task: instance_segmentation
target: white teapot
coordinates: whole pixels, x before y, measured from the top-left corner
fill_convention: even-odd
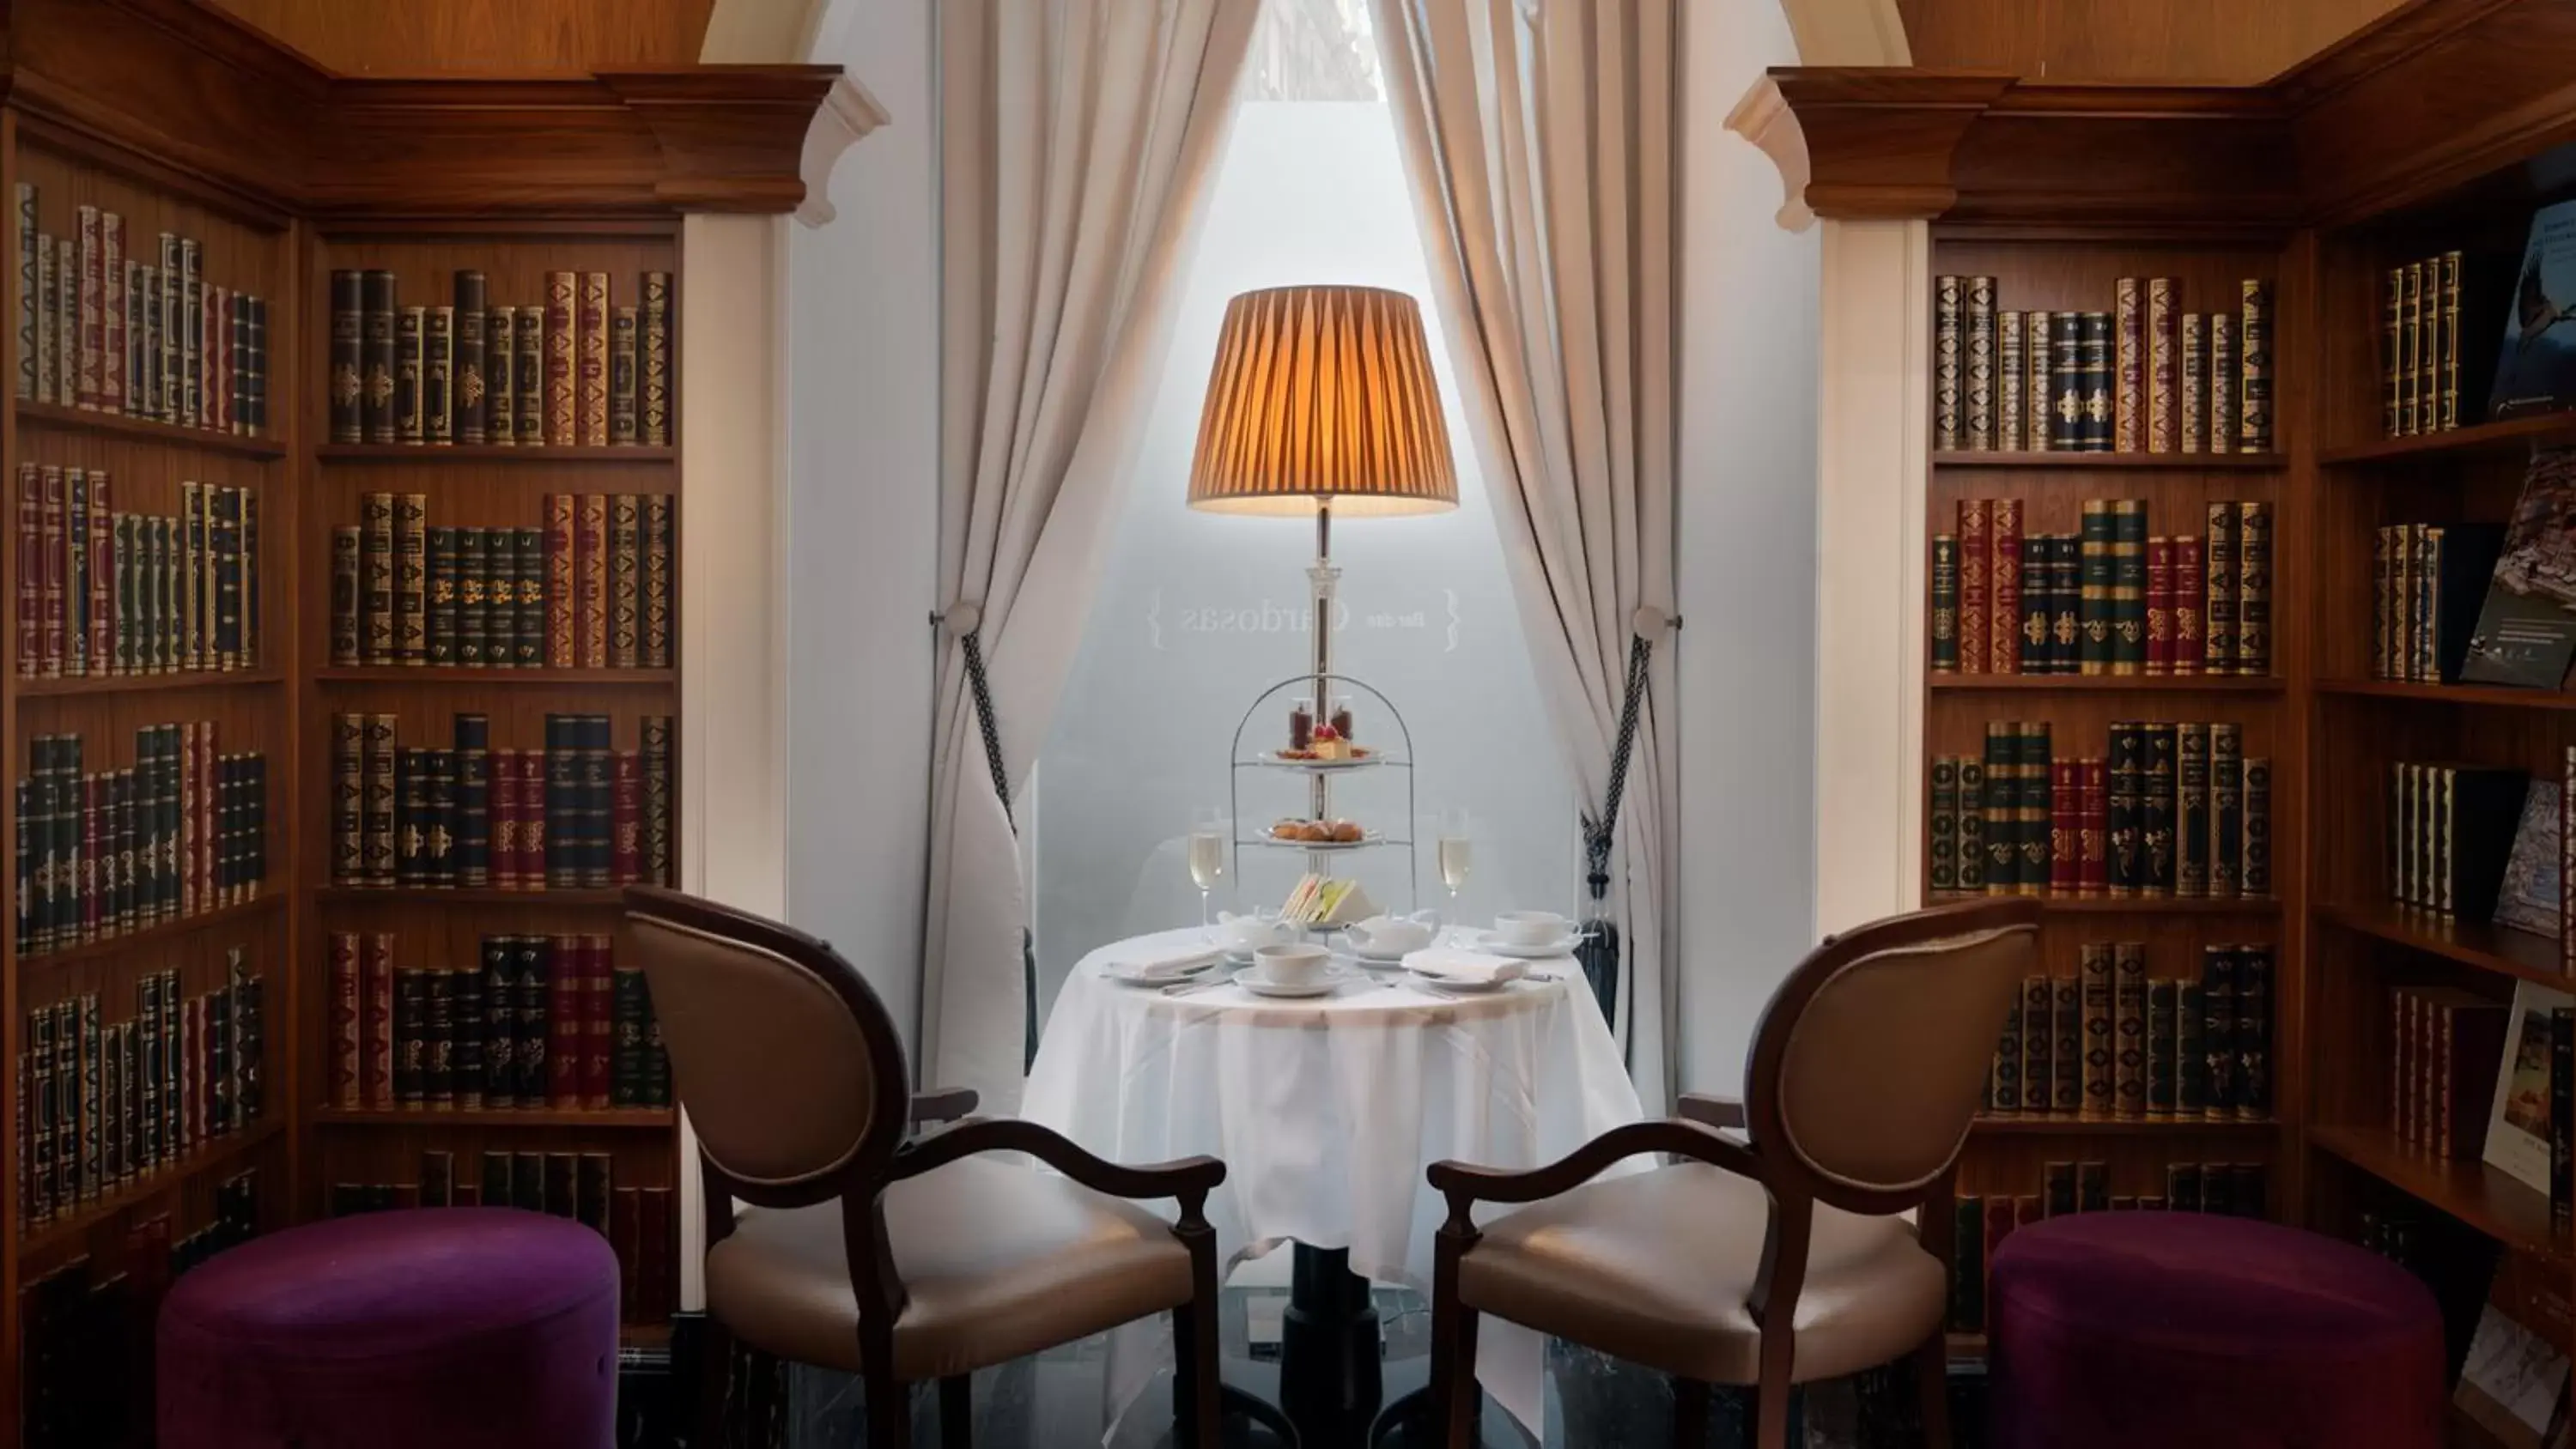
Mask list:
[[[1241,913],[1219,912],[1219,925],[1228,944],[1238,952],[1250,952],[1262,947],[1288,944],[1298,939],[1299,932],[1295,926],[1279,918],[1276,913],[1267,911]]]
[[[1436,913],[1425,911],[1409,916],[1377,915],[1348,925],[1345,930],[1354,948],[1364,954],[1377,957],[1391,957],[1428,947],[1436,938],[1440,923]]]

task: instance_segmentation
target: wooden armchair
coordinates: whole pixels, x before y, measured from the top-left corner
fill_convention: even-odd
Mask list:
[[[1970,1127],[2009,1005],[2036,960],[2038,902],[2012,897],[1932,908],[1827,938],[1774,993],[1758,1028],[1743,1105],[1686,1096],[1679,1118],[1614,1128],[1555,1163],[1522,1173],[1440,1162],[1427,1171],[1449,1210],[1435,1243],[1433,1374],[1448,1446],[1466,1449],[1475,1418],[1474,1346],[1479,1315],[1493,1314],[1672,1374],[1676,1384],[1677,1446],[1701,1445],[1712,1382],[1756,1388],[1756,1449],[1781,1449],[1791,1386],[1911,1355],[1919,1371],[1927,1444],[1946,1449],[1946,1217],[1953,1163]],[[1642,1153],[1670,1154],[1672,1166],[1593,1182],[1612,1163]],[[1534,1204],[1478,1227],[1471,1214],[1477,1203]],[[1927,1209],[1922,1236],[1896,1213]],[[1719,1134],[1736,1126],[1750,1133],[1746,1143]]]
[[[1225,1176],[1221,1162],[1205,1156],[1148,1167],[1113,1165],[1033,1122],[969,1118],[971,1091],[912,1095],[895,1025],[862,977],[824,943],[772,922],[669,890],[629,888],[619,950],[646,970],[679,1095],[698,1133],[705,1193],[706,1347],[702,1443],[718,1444],[732,1337],[778,1357],[840,1369],[863,1377],[871,1445],[909,1447],[909,1383],[939,1379],[942,1444],[959,1449],[971,1442],[970,1372],[1169,1309],[1179,1356],[1174,1405],[1182,1445],[1215,1449],[1218,1418],[1217,1262],[1204,1201]],[[1129,1200],[1175,1198],[1180,1220],[1170,1225]],[[1054,1177],[985,1155],[1023,1152],[1062,1173]]]

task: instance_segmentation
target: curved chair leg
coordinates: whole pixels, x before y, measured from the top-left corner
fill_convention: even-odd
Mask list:
[[[1766,1379],[1757,1386],[1752,1435],[1753,1449],[1787,1449],[1787,1430],[1792,1389],[1784,1377],[1777,1382]]]
[[[1948,1389],[1948,1354],[1945,1334],[1937,1328],[1912,1355],[1917,1376],[1918,1410],[1924,1449],[1950,1449]]]
[[[1174,1365],[1174,1440],[1183,1449],[1219,1449],[1224,1408],[1219,1359],[1219,1330],[1220,1293],[1213,1233],[1203,1225],[1184,1235],[1192,1256],[1193,1295],[1189,1303],[1173,1309]]]
[[[1703,1449],[1710,1414],[1711,1398],[1710,1387],[1705,1381],[1676,1377],[1673,1381],[1675,1416],[1672,1442],[1675,1449]]]
[[[941,1378],[939,1415],[942,1449],[971,1449],[973,1438],[973,1407],[971,1374],[962,1373]]]

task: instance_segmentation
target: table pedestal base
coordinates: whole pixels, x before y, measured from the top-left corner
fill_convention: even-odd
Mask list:
[[[1300,1242],[1293,1246],[1291,1294],[1283,1317],[1280,1353],[1280,1405],[1306,1446],[1362,1444],[1382,1399],[1382,1342],[1367,1280],[1349,1271],[1347,1250],[1312,1248]]]

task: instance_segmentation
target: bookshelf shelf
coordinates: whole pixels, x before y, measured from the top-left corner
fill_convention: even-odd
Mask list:
[[[315,893],[322,904],[385,903],[472,906],[523,906],[535,908],[597,908],[621,906],[623,899],[622,888],[515,890],[487,887],[469,888],[322,886]]]
[[[274,436],[252,437],[179,426],[127,416],[20,399],[15,403],[16,421],[21,428],[136,439],[263,460],[283,459],[290,451],[284,441]]]
[[[2428,434],[2395,437],[2321,450],[2317,461],[2328,467],[2460,457],[2499,452],[2509,453],[2552,442],[2576,439],[2576,412],[2533,415]]]
[[[460,1110],[406,1109],[390,1111],[322,1107],[309,1114],[314,1122],[335,1127],[460,1128],[507,1127],[668,1130],[677,1124],[676,1110],[667,1108],[623,1109],[491,1109]]]
[[[250,671],[218,672],[202,671],[176,674],[20,680],[16,691],[21,698],[83,697],[152,694],[170,694],[212,690],[260,688],[285,683],[286,675],[275,668]]]
[[[539,466],[578,464],[670,464],[679,461],[676,447],[631,445],[598,447],[564,446],[371,444],[323,444],[314,451],[323,463],[400,463],[429,465],[511,463]]]
[[[2213,693],[2269,695],[2283,692],[2285,682],[2274,676],[2171,676],[1932,674],[1927,681],[1932,690],[1944,692],[2041,692],[2158,693],[2191,694]]]
[[[2489,686],[2422,683],[2375,679],[2318,679],[2314,687],[2322,695],[2402,700],[2504,709],[2547,711],[2576,711],[2576,692]]]
[[[2322,905],[2317,912],[2320,918],[2356,932],[2476,968],[2561,989],[2575,984],[2561,966],[2561,945],[2556,939],[2490,923],[2457,921],[2391,904],[2356,905]]]
[[[210,1141],[173,1164],[80,1208],[74,1215],[49,1222],[24,1233],[17,1244],[19,1258],[38,1257],[57,1246],[79,1240],[93,1228],[129,1208],[152,1199],[198,1175],[229,1164],[255,1150],[283,1131],[287,1121],[284,1113],[273,1109],[258,1122],[241,1132]]]
[[[2453,1216],[2515,1252],[2542,1259],[2561,1268],[2576,1263],[2568,1231],[2553,1226],[2548,1196],[2477,1159],[2438,1159],[2402,1145],[2385,1129],[2332,1124],[2310,1126],[2308,1142],[2329,1154]]]
[[[2003,1116],[1981,1115],[1974,1119],[1973,1130],[1979,1134],[2029,1136],[2088,1136],[2096,1134],[2147,1136],[2221,1133],[2254,1135],[2276,1133],[2282,1124],[2272,1119],[2107,1118],[2084,1116]]]
[[[2287,459],[2279,453],[2126,453],[1935,451],[1930,458],[1935,469],[1955,470],[2000,469],[2226,471],[2276,471],[2286,467]]]
[[[159,946],[198,933],[261,920],[280,911],[287,899],[282,890],[274,890],[250,901],[191,915],[63,949],[16,956],[20,972],[76,966],[121,956],[127,952]]]
[[[484,687],[537,686],[610,687],[671,687],[679,682],[675,669],[506,669],[417,666],[331,666],[314,671],[314,677],[325,684],[405,684]]]
[[[2136,915],[2171,916],[2222,915],[2248,916],[2277,914],[2282,904],[2275,898],[2202,899],[2079,897],[2042,897],[2043,913],[2054,915]],[[1975,894],[1944,892],[1926,896],[1928,904],[1984,898]]]

